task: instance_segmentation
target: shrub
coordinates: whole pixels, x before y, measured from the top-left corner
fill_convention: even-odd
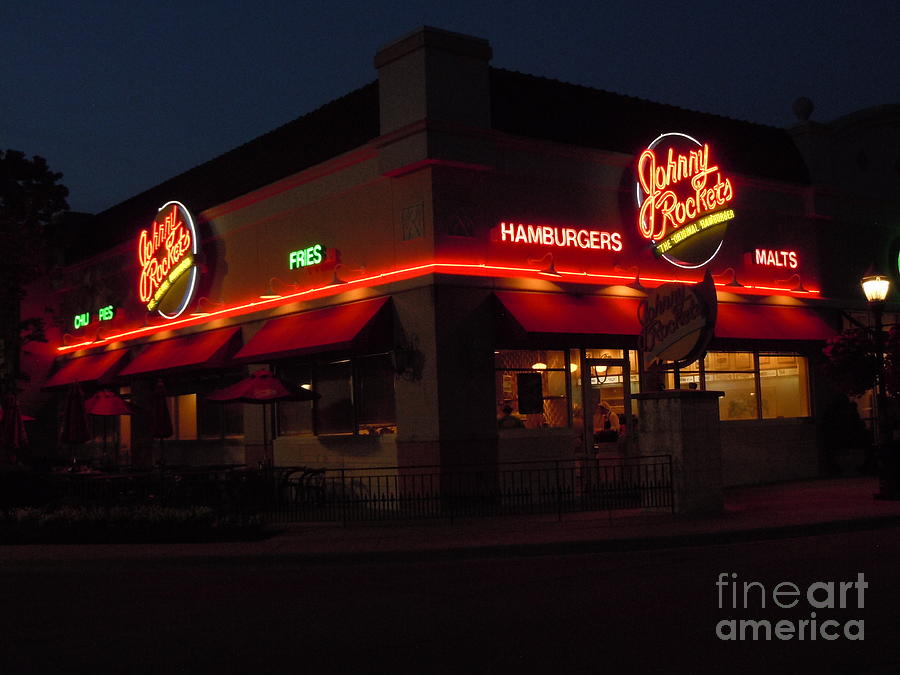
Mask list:
[[[65,506],[57,508],[16,508],[0,512],[0,543],[115,543],[138,542],[180,542],[249,539],[259,539],[263,534],[263,520],[257,516],[221,514],[208,507],[175,508],[154,506],[125,507],[121,506],[108,508],[79,506]]]

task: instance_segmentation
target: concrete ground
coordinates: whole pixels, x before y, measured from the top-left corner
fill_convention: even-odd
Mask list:
[[[900,501],[875,500],[879,482],[871,476],[817,480],[727,489],[725,511],[719,515],[686,517],[666,511],[615,511],[554,515],[489,517],[465,519],[368,523],[275,523],[270,526],[271,536],[261,541],[184,544],[34,545],[0,546],[0,565],[53,563],[62,559],[234,558],[335,559],[364,557],[368,559],[412,559],[639,550],[746,541],[875,528],[900,523]]]

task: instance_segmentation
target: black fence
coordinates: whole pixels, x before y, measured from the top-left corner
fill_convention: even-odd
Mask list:
[[[440,467],[436,466],[315,470],[301,467],[285,471],[275,485],[276,491],[268,517],[274,521],[346,521],[470,517],[513,514],[562,513],[585,511],[660,508],[673,509],[672,464],[670,455],[611,460],[597,459],[523,462],[474,467]]]
[[[107,507],[153,505],[181,507],[204,506],[232,514],[261,514],[271,522],[391,520],[429,518],[456,518],[499,515],[658,508],[673,509],[672,463],[669,455],[614,460],[596,459],[522,462],[480,466],[448,467],[435,466],[335,469],[301,467],[251,468],[244,466],[198,467],[167,467],[165,471],[106,473],[69,473],[50,476],[43,488],[44,504]]]

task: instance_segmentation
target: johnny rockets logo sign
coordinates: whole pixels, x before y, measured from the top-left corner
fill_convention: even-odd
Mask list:
[[[735,215],[730,206],[734,199],[734,189],[731,179],[724,175],[711,155],[710,146],[682,133],[667,133],[658,137],[640,154],[637,164],[637,178],[636,193],[639,210],[638,223],[640,234],[652,244],[655,254],[680,267],[695,268],[705,265],[715,257],[722,245],[727,224]]]
[[[638,307],[638,319],[641,325],[638,346],[644,353],[645,364],[650,365],[667,362],[674,366],[685,367],[702,356],[712,336],[717,315],[717,298],[714,283],[708,269],[702,282],[692,285],[676,282],[664,284],[649,291]]]
[[[198,244],[195,226],[187,208],[179,202],[171,201],[161,207],[151,227],[140,232],[138,244],[138,260],[141,271],[139,281],[139,298],[149,311],[158,311],[163,318],[174,319],[185,310],[193,295],[198,271],[195,262]]]

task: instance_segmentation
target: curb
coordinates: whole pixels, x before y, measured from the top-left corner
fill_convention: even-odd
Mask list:
[[[54,545],[53,555],[3,561],[0,546],[0,569],[25,567],[35,570],[57,567],[62,563],[69,567],[73,565],[95,565],[100,562],[139,566],[143,565],[192,564],[227,566],[252,562],[257,565],[320,564],[435,562],[484,558],[529,557],[552,555],[577,555],[641,551],[721,545],[872,530],[900,525],[900,513],[845,520],[836,520],[813,523],[667,535],[494,545],[458,546],[438,548],[317,552],[258,552],[254,551],[199,554],[148,555],[136,552],[132,555],[99,555],[95,557],[69,557],[65,555],[65,545]],[[269,540],[278,539],[277,531]]]

